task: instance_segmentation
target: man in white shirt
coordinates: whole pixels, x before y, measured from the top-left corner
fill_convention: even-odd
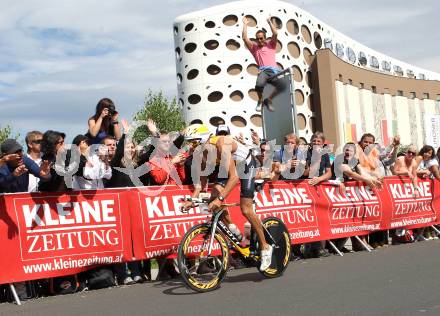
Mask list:
[[[41,158],[41,146],[43,135],[40,131],[32,131],[26,134],[25,140],[27,147],[27,152],[26,156],[33,160],[38,166],[41,166],[42,159]],[[40,179],[29,173],[29,181],[28,192],[34,192],[38,191],[38,184]]]

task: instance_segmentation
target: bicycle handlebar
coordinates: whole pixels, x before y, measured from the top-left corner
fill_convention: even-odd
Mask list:
[[[201,204],[208,204],[212,201],[211,198],[199,198],[189,197],[182,200],[184,201],[188,201],[192,202],[192,207],[196,207],[200,205]],[[222,203],[220,206],[221,208],[238,206],[241,204],[239,203]]]

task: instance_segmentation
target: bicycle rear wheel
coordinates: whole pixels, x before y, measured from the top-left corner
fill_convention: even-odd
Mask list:
[[[263,271],[259,271],[265,276],[271,278],[281,276],[288,266],[291,253],[291,243],[289,233],[284,223],[279,219],[275,217],[268,217],[261,222],[265,228],[264,232],[267,243],[271,244],[274,248],[273,250],[271,264],[267,270]],[[258,264],[259,269],[260,264]]]
[[[179,246],[178,253],[178,262],[179,270],[183,279],[187,286],[196,291],[201,292],[207,292],[215,289],[219,287],[227,272],[229,263],[229,247],[224,237],[219,232],[215,233],[212,244],[211,250],[211,254],[208,255],[212,235],[210,226],[207,224],[200,224],[191,228],[184,236]]]

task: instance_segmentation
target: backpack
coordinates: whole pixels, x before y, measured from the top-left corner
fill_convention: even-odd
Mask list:
[[[116,285],[114,275],[112,271],[106,268],[96,268],[86,272],[87,285],[88,289],[100,289],[114,286]]]
[[[76,274],[75,274],[73,275],[72,275],[57,277],[50,279],[50,292],[52,295],[65,294],[69,294],[74,293],[78,290],[79,286],[78,278]]]

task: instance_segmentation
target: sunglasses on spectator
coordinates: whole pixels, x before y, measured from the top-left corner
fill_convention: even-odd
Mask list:
[[[42,141],[44,140],[40,139],[36,139],[38,140],[33,140],[32,143],[37,144],[42,144]]]
[[[407,154],[410,155],[416,155],[416,153],[411,151],[407,151]]]

